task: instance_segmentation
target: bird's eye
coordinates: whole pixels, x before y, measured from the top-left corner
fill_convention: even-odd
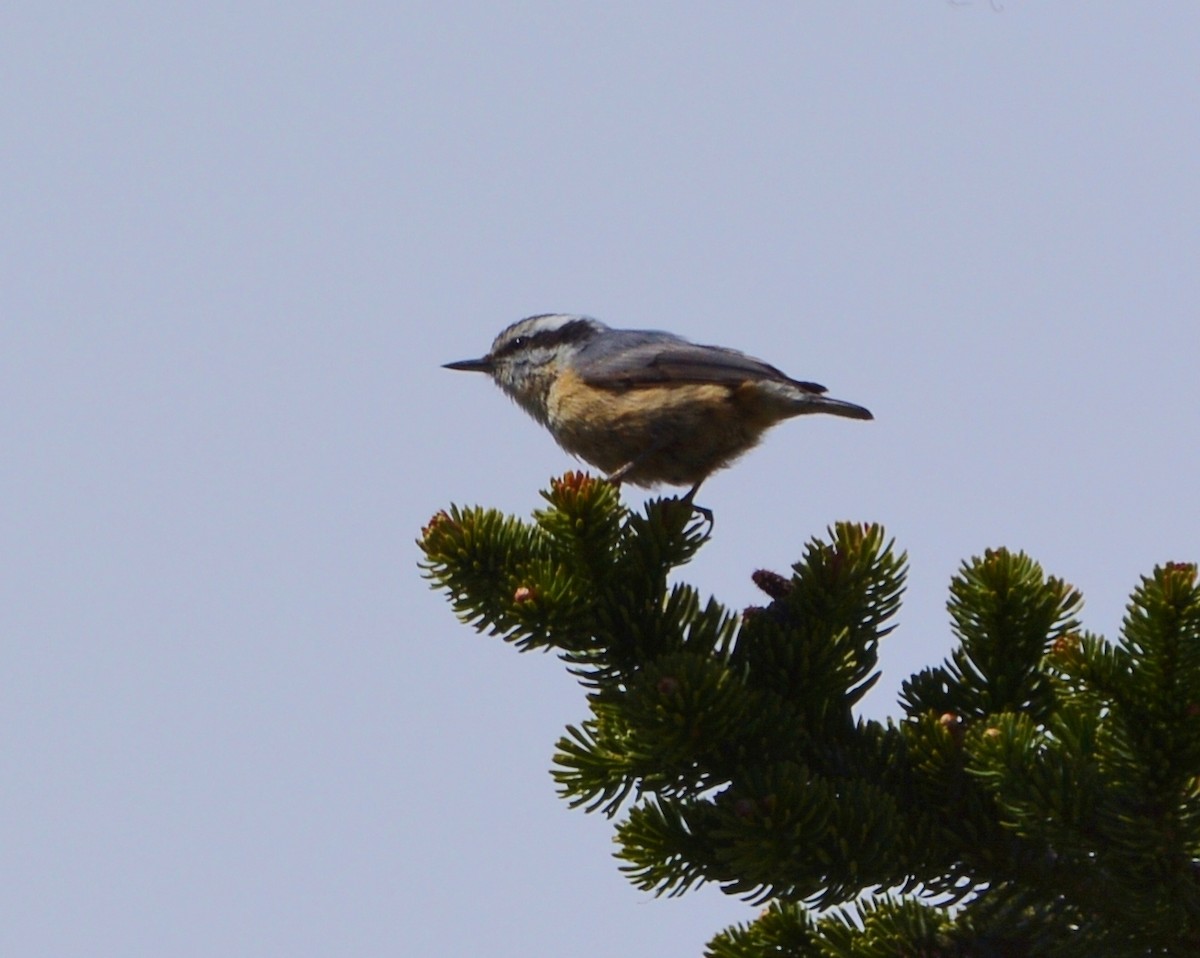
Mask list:
[[[495,351],[494,358],[509,357],[525,349],[531,341],[529,336],[524,335],[515,337],[509,340],[502,345]]]

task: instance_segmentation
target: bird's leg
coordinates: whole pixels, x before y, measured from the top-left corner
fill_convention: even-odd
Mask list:
[[[714,519],[712,511],[705,507],[698,505],[694,502],[695,495],[704,480],[700,480],[683,496],[681,501],[687,504],[696,513],[702,516],[710,525],[710,533],[714,524]]]
[[[662,448],[662,444],[656,444],[621,466],[606,477],[607,481],[618,486],[631,471]],[[680,500],[705,519],[710,524],[710,532],[714,522],[712,510],[694,503],[694,497],[704,479],[696,482]]]
[[[615,486],[619,486],[624,478],[637,464],[641,456],[624,464],[607,476],[606,480]]]
[[[622,465],[607,476],[607,481],[618,486],[631,471],[643,463],[646,459],[655,454],[662,448],[662,443],[656,443],[640,453],[631,460]]]

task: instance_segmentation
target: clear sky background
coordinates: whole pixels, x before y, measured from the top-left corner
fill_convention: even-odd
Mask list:
[[[530,312],[573,311],[743,349],[874,410],[876,422],[792,421],[702,492],[717,518],[714,540],[680,576],[738,608],[757,600],[750,571],[786,568],[835,519],[880,520],[911,555],[910,590],[865,713],[892,716],[902,678],[947,655],[946,583],[962,559],[997,544],[1022,549],[1085,592],[1087,627],[1114,636],[1130,589],[1160,560],[1199,560],[1200,3],[1088,2],[518,3],[299,3],[23,4],[0,14],[0,644],[0,953],[9,956],[698,956],[710,935],[756,910],[711,888],[668,902],[637,892],[618,874],[608,821],[565,809],[546,770],[561,727],[587,716],[582,694],[552,656],[523,656],[462,626],[418,574],[415,538],[432,513],[454,501],[529,514],[548,479],[573,463],[485,378],[440,370],[441,362],[481,355],[502,326]]]

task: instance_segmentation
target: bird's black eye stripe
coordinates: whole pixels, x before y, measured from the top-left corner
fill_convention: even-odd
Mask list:
[[[572,320],[554,329],[541,330],[531,335],[516,336],[498,348],[493,354],[493,358],[499,358],[529,349],[542,348],[553,348],[563,344],[581,341],[591,335],[591,326],[586,320]]]
[[[493,358],[499,358],[513,354],[524,349],[529,337],[519,336],[510,340],[494,350],[492,354]]]

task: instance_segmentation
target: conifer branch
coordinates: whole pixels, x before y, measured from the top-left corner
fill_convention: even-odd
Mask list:
[[[1023,554],[995,548],[963,564],[951,583],[948,607],[955,644],[947,660],[903,682],[900,719],[882,723],[857,718],[853,709],[877,678],[878,646],[892,632],[904,585],[905,560],[878,526],[840,523],[809,543],[788,576],[761,570],[752,576],[769,601],[737,615],[669,577],[704,545],[712,528],[683,499],[657,499],[638,514],[624,509],[609,482],[570,472],[542,493],[547,505],[526,522],[478,507],[440,511],[422,531],[422,569],[464,622],[526,650],[554,649],[584,686],[590,715],[559,738],[552,775],[569,804],[615,817],[621,867],[637,887],[676,896],[706,882],[767,906],[757,920],[715,936],[709,958],[907,955],[1077,958],[1200,954],[1200,593],[1195,565],[1162,565],[1138,585],[1116,643],[1080,631],[1081,595]]]

